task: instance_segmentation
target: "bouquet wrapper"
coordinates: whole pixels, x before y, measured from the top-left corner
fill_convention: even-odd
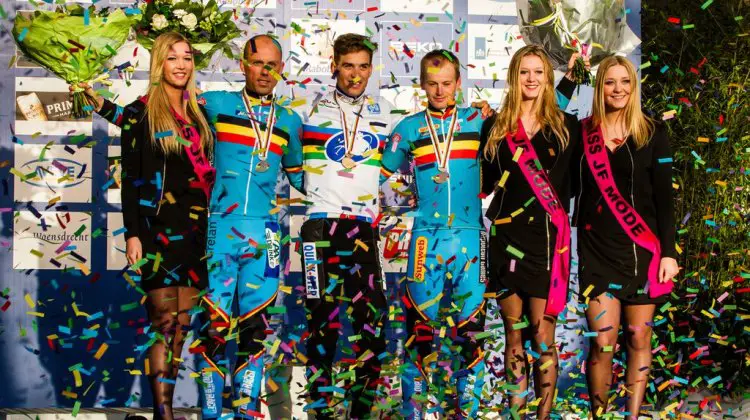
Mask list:
[[[641,41],[627,25],[624,7],[622,0],[603,0],[599,1],[583,0],[516,0],[516,5],[519,12],[519,24],[524,40],[527,44],[541,44],[549,55],[554,68],[561,71],[566,71],[568,62],[573,52],[582,52],[582,43],[588,46],[587,53],[590,57],[592,70],[606,57],[614,54],[626,55],[633,51]]]
[[[27,19],[20,15],[16,17],[13,29],[13,35],[19,47],[27,57],[64,80],[70,84],[89,81],[104,71],[106,62],[116,54],[118,50],[127,39],[131,26],[141,16],[137,15],[128,16],[121,9],[117,9],[105,17],[95,16],[85,17],[50,11],[37,11],[31,19]]]

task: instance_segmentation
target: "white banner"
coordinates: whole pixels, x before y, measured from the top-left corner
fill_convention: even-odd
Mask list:
[[[91,201],[92,185],[91,176],[92,160],[92,149],[70,145],[53,145],[47,146],[39,144],[14,144],[14,167],[19,171],[24,174],[23,178],[19,176],[14,176],[14,193],[16,201],[27,202],[38,202],[54,204],[57,200],[64,203],[86,203]]]
[[[47,212],[19,211],[14,220],[13,261],[13,269],[45,269],[60,270],[71,267],[79,269],[88,274],[90,268],[91,252],[91,215],[81,212]]]

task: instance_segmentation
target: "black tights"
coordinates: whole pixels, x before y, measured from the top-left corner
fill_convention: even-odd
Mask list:
[[[197,304],[196,300],[199,292],[196,288],[175,286],[158,289],[148,292],[147,307],[148,316],[152,326],[152,331],[157,333],[157,340],[150,346],[148,354],[148,375],[154,402],[153,413],[154,419],[173,420],[172,400],[174,393],[174,386],[180,364],[175,360],[180,358],[186,333],[190,328],[190,316],[189,311]]]
[[[537,408],[537,419],[549,419],[553,408],[558,374],[558,365],[557,348],[554,342],[555,334],[556,318],[544,314],[546,300],[537,298],[522,299],[518,294],[513,294],[499,301],[504,325],[506,340],[504,359],[507,381],[518,386],[518,390],[511,393],[510,407],[520,410],[526,406],[526,397],[521,395],[527,390],[529,369],[527,355],[523,347],[524,337],[530,335],[534,352],[540,355],[539,359],[534,362],[534,385],[536,398],[541,398]],[[513,328],[514,324],[521,323],[524,315],[528,316],[529,325],[524,328]]]
[[[652,333],[651,324],[654,320],[655,304],[633,305],[623,304],[616,298],[606,293],[590,300],[586,315],[590,331],[599,333],[594,339],[590,339],[590,347],[587,363],[587,377],[590,399],[590,407],[593,419],[600,419],[607,411],[612,392],[613,374],[612,370],[613,358],[616,351],[621,320],[621,315],[625,315],[622,326],[627,357],[625,384],[628,398],[626,408],[629,413],[628,419],[637,419],[646,392],[652,359],[651,337]]]

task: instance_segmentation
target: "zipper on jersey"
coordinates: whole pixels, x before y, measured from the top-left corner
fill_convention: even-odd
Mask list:
[[[251,156],[250,167],[248,173],[246,185],[245,198],[245,203],[243,209],[243,215],[247,215],[247,210],[249,191],[250,184],[253,171],[252,170],[254,162],[254,155]]]
[[[255,161],[254,163],[255,152],[260,141],[257,137],[255,140],[255,144],[253,147],[253,153],[251,153],[251,159],[248,171],[248,175],[246,184],[245,199],[245,203],[243,207],[243,215],[247,216],[247,209],[249,198],[249,190],[254,167]],[[261,99],[260,108],[260,114],[259,119],[262,120],[264,119],[263,112],[263,105]],[[253,113],[253,115],[247,115],[248,119],[254,118],[254,112],[251,107],[248,111]],[[255,133],[256,137],[261,133]],[[273,106],[273,103],[270,105]],[[269,146],[270,149],[270,143]]]
[[[447,180],[448,200],[448,208],[447,215],[449,218],[452,213],[451,192],[450,161],[450,157],[449,152],[447,157],[446,155],[446,170],[449,175]],[[446,137],[445,123],[446,119],[442,118],[441,121],[441,131],[443,135],[443,141],[446,142],[449,140]],[[456,108],[454,108],[454,112],[457,112],[459,110]],[[457,114],[455,118],[458,118]],[[426,111],[429,113],[429,110]]]

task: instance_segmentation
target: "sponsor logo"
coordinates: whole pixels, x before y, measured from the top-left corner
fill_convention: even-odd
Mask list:
[[[216,243],[217,227],[217,222],[215,221],[209,220],[208,226],[207,239],[207,250],[212,250]]]
[[[435,49],[442,49],[443,47],[442,43],[433,41],[424,42],[414,41],[409,41],[405,42],[401,41],[391,41],[389,46],[399,52],[404,51],[404,45],[409,50],[416,55],[424,55],[431,51]]]
[[[304,68],[303,73],[310,74],[330,74],[331,70],[330,62],[324,62],[319,64],[311,64]],[[315,59],[319,57],[310,56],[311,59]]]
[[[216,386],[213,379],[213,372],[207,371],[202,372],[202,381],[204,384],[204,392],[205,398],[204,405],[203,409],[204,413],[211,413],[215,414],[217,411],[217,406],[216,402],[215,395]]]
[[[414,281],[424,281],[425,275],[425,264],[427,256],[427,252],[428,240],[425,236],[421,236],[416,239],[415,248],[414,275]]]
[[[255,376],[256,374],[254,370],[247,368],[243,375],[242,384],[240,390],[240,395],[250,396],[254,395],[252,393],[254,385]],[[249,404],[243,404],[242,407],[245,408]]]
[[[475,398],[473,394],[475,383],[475,379],[471,376],[467,379],[467,383],[463,394],[461,400],[461,405],[464,406],[466,405],[466,402],[472,401],[472,406]]]
[[[409,234],[404,234],[405,230],[398,228],[392,228],[387,234],[384,245],[383,257],[387,260],[399,258],[403,258],[408,256],[409,240]]]
[[[307,296],[308,299],[320,299],[320,290],[318,268],[316,263],[317,257],[316,247],[315,243],[308,242],[304,242],[302,246],[303,250],[303,258],[305,265],[305,280]]]
[[[267,227],[265,230],[266,241],[267,245],[268,264],[269,268],[273,269],[278,267],[280,263],[280,252],[281,248],[279,239],[277,234],[271,229]]]
[[[475,37],[475,50],[474,59],[485,59],[487,55],[487,45],[486,47],[487,42],[485,37]]]
[[[33,232],[33,238],[37,239],[53,244],[60,244],[66,241],[84,241],[84,242],[89,240],[89,235],[82,235],[76,236],[73,234],[62,233],[58,234],[54,234],[42,232]]]
[[[380,114],[381,112],[381,110],[379,104],[375,103],[376,104],[368,104],[367,107],[368,111],[372,114]]]
[[[391,136],[392,141],[397,143],[401,141],[402,137],[399,133],[396,133]]]
[[[414,386],[414,392],[417,393],[422,393],[423,389],[422,384],[423,381],[420,379],[415,379]]]
[[[487,233],[483,231],[480,234],[480,264],[479,268],[480,272],[480,282],[483,284],[487,284],[487,275],[486,271],[487,263]]]
[[[367,152],[378,149],[379,143],[378,137],[373,133],[359,130],[352,148],[353,159],[355,163],[360,163],[369,159],[373,154]],[[343,130],[330,138],[326,143],[325,148],[325,152],[328,159],[337,162],[341,161],[344,157],[346,153],[346,148]]]
[[[57,189],[58,188],[71,188],[81,184],[88,179],[81,173],[86,171],[86,164],[63,158],[56,158],[51,160],[47,159],[40,160],[36,159],[27,162],[20,165],[20,169],[24,172],[35,172],[35,176],[27,179],[25,182],[30,185],[37,187]]]
[[[417,419],[422,418],[422,402],[418,402],[414,404],[414,416],[413,418]],[[414,384],[414,394],[421,395],[423,391],[422,379],[415,379]]]

